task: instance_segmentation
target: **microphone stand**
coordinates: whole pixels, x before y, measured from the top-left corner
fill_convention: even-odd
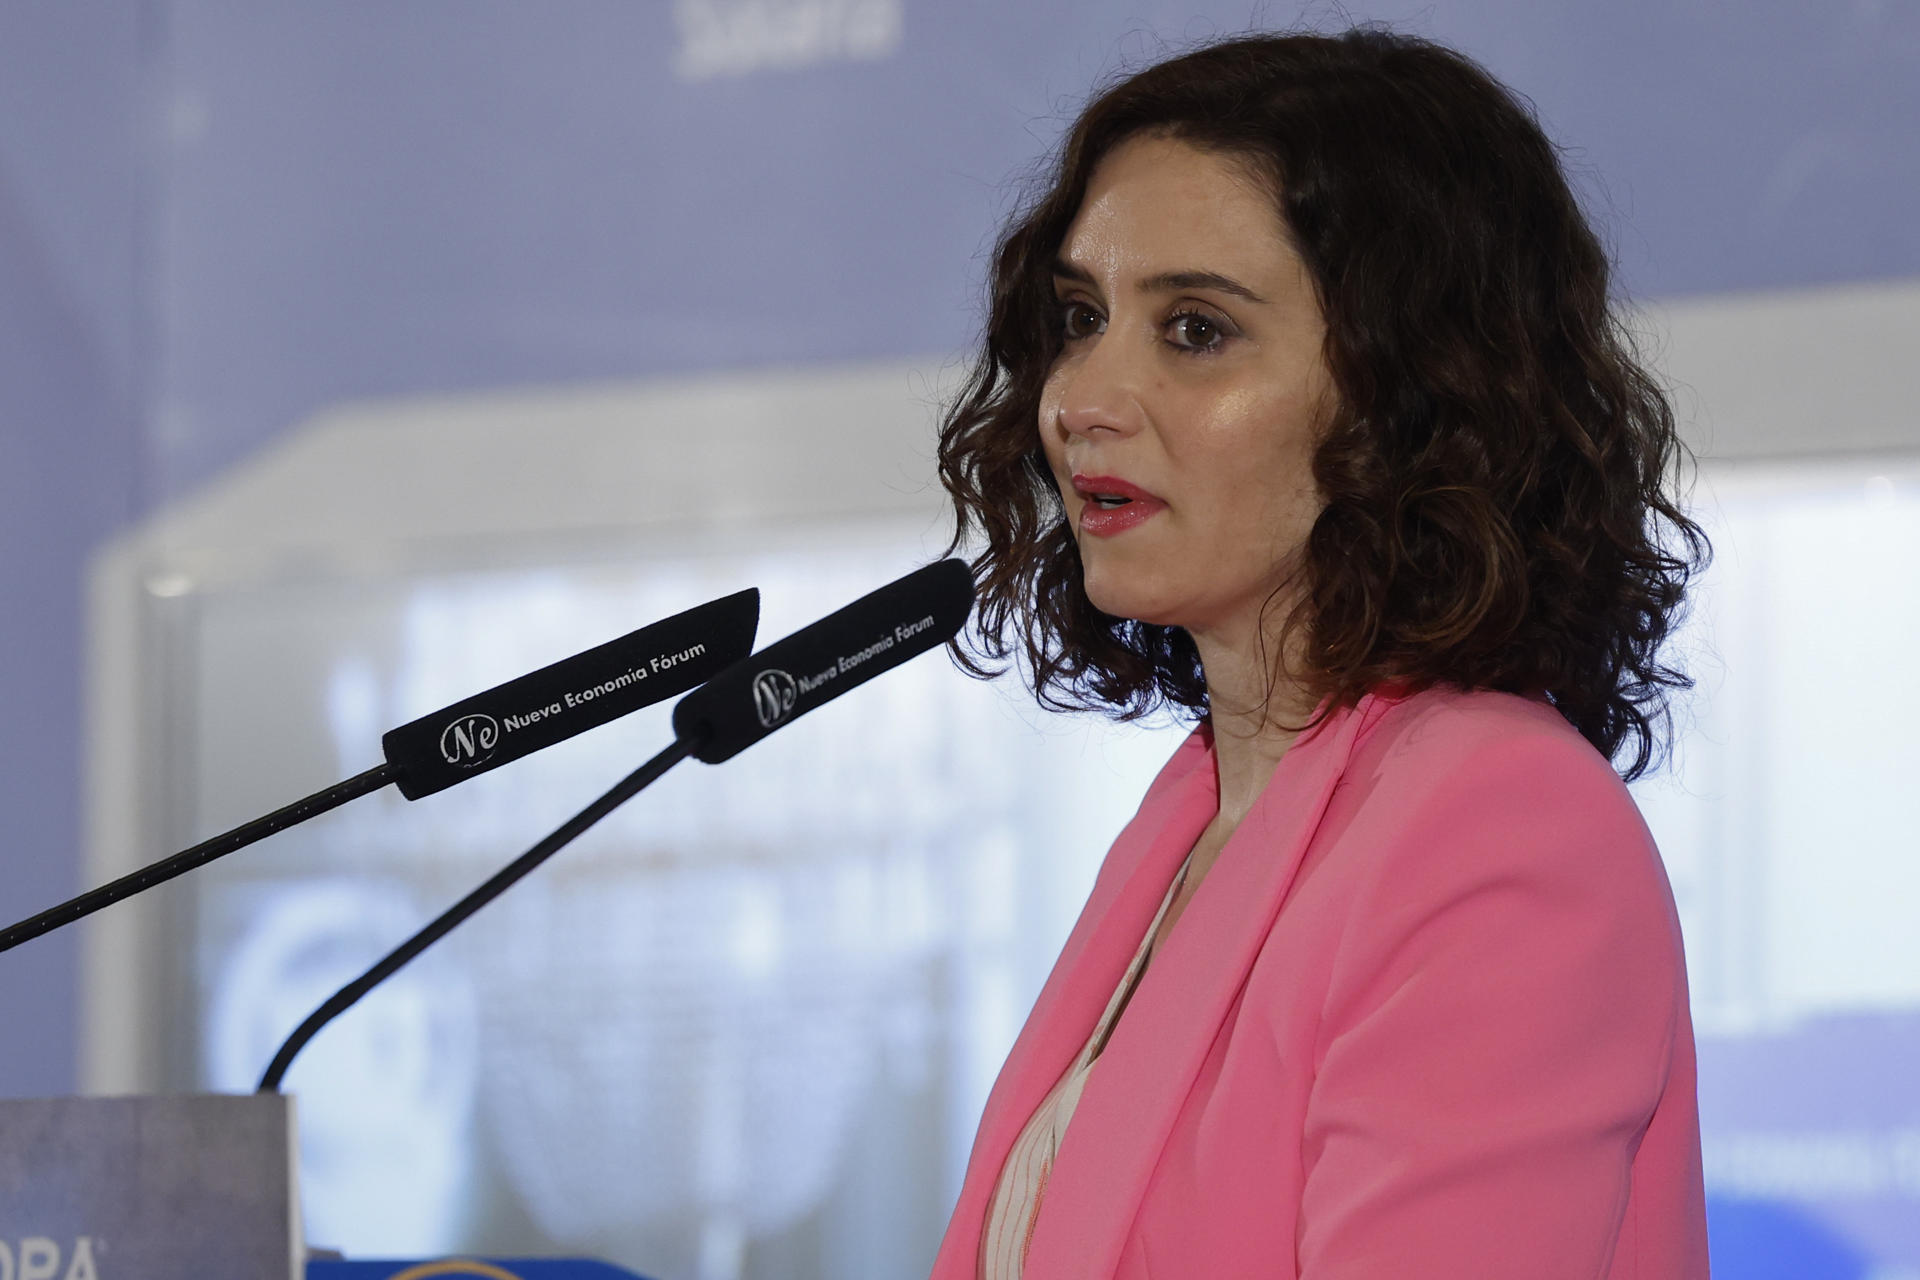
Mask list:
[[[390,762],[383,764],[87,892],[0,931],[0,953],[91,914],[123,898],[155,886],[223,856],[397,781],[402,771]]]
[[[276,1092],[297,1054],[326,1024],[358,1002],[366,994],[546,860],[694,752],[697,742],[679,737],[673,743],[413,935],[357,979],[340,989],[302,1022],[281,1046],[258,1084],[258,1093]]]

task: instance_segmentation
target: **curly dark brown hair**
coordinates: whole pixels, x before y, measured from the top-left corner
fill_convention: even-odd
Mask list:
[[[1386,681],[1416,688],[1442,683],[1544,696],[1630,780],[1663,755],[1670,738],[1669,692],[1692,682],[1659,655],[1711,547],[1673,495],[1685,456],[1665,393],[1641,363],[1610,298],[1610,265],[1529,105],[1464,56],[1424,40],[1370,26],[1340,34],[1255,35],[1215,42],[1132,75],[1097,95],[1068,132],[1044,190],[1005,229],[994,256],[985,343],[939,434],[939,472],[957,510],[953,547],[977,546],[978,613],[952,652],[964,669],[986,677],[1020,661],[1043,705],[1137,717],[1166,704],[1206,717],[1207,691],[1195,645],[1183,629],[1105,615],[1086,598],[1078,551],[1041,448],[1037,417],[1042,386],[1063,345],[1051,269],[1096,165],[1123,140],[1152,133],[1241,160],[1266,183],[1313,281],[1326,324],[1324,357],[1338,395],[1317,442],[1311,470],[1324,505],[1307,538],[1281,634],[1305,662],[1294,676],[1327,714]]]

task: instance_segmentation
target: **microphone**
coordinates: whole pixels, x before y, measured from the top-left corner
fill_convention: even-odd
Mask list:
[[[854,687],[951,638],[966,621],[974,596],[971,572],[963,561],[949,558],[905,576],[724,671],[677,703],[672,717],[676,737],[692,744],[693,757],[710,764],[725,761],[778,729]]]
[[[381,741],[386,761],[398,771],[397,787],[408,800],[418,800],[701,684],[750,652],[759,617],[759,592],[750,588],[674,616],[471,697],[388,732]]]
[[[589,828],[690,755],[710,764],[724,761],[802,715],[953,637],[964,623],[975,599],[971,573],[963,561],[950,558],[911,573],[724,670],[676,704],[673,716],[674,742],[330,997],[288,1036],[263,1074],[258,1092],[276,1092],[298,1052],[331,1020]]]
[[[747,589],[688,610],[458,702],[383,735],[383,764],[90,891],[0,931],[0,953],[375,790],[394,783],[408,800],[420,799],[694,687],[750,652],[757,629],[760,599],[757,589]]]

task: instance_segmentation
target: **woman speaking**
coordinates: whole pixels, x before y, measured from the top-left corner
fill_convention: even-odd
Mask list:
[[[1070,129],[1049,187],[1006,231],[996,253],[984,350],[942,429],[940,468],[975,560],[981,603],[961,658],[982,674],[1018,661],[1047,705],[1136,716],[1167,705],[1197,721],[1107,855],[1087,904],[991,1092],[934,1272],[936,1280],[1289,1277],[1311,1280],[1531,1280],[1705,1277],[1707,1268],[1692,1039],[1679,926],[1658,854],[1624,784],[1661,754],[1667,690],[1689,683],[1659,655],[1707,543],[1676,504],[1673,414],[1610,311],[1609,264],[1529,108],[1465,57],[1415,38],[1368,30],[1226,40],[1148,68],[1099,95]]]

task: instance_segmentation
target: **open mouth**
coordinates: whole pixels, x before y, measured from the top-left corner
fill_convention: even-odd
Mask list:
[[[1137,501],[1160,504],[1160,499],[1131,483],[1114,476],[1088,476],[1076,474],[1072,478],[1074,490],[1084,500],[1102,509],[1117,509]]]
[[[1163,500],[1131,483],[1112,476],[1086,476],[1075,474],[1072,479],[1074,490],[1085,504],[1081,510],[1077,526],[1081,531],[1100,537],[1112,536],[1138,526],[1167,507]]]

